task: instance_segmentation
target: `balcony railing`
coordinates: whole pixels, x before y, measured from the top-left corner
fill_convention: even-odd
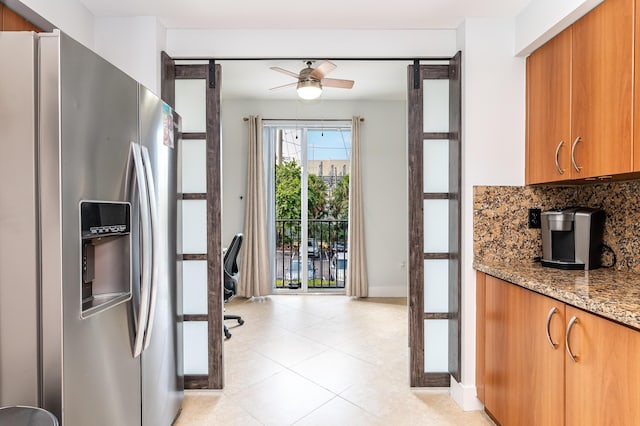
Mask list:
[[[308,289],[345,289],[347,258],[347,242],[348,220],[308,220],[308,240],[306,244],[301,241],[302,237],[301,220],[283,219],[276,219],[276,250],[275,263],[276,279],[275,288],[299,289],[302,285],[302,255],[305,249],[308,254]]]

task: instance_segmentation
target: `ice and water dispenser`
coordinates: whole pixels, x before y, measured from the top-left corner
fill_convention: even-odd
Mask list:
[[[81,316],[85,318],[131,299],[131,203],[120,202],[81,201],[80,207],[82,250]]]

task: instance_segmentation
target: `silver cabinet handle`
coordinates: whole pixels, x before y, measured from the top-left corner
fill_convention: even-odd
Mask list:
[[[550,333],[550,325],[552,317],[557,311],[557,310],[556,306],[552,307],[548,314],[546,322],[546,334],[548,341],[553,349],[557,349],[558,345],[558,344],[553,342]]]
[[[556,149],[555,154],[555,164],[556,168],[559,173],[560,174],[564,174],[564,169],[562,169],[559,163],[559,152],[561,148],[564,143],[565,142],[561,140]]]
[[[578,136],[575,140],[572,145],[571,152],[571,158],[572,164],[576,172],[581,172],[580,171],[582,167],[578,166],[575,160],[575,149],[579,141],[580,142],[582,137]]]
[[[577,317],[573,316],[570,321],[567,327],[565,337],[566,350],[571,359],[575,362],[577,362],[578,356],[573,354],[570,345],[570,334],[571,330],[575,323],[579,322]]]

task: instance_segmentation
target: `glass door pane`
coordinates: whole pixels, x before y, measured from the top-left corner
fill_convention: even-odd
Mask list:
[[[432,132],[436,133],[449,132],[449,79],[429,79],[422,81],[423,93],[423,110],[424,114],[423,121],[423,128],[425,133]]]
[[[182,133],[195,132],[206,132],[206,82],[204,79],[190,80],[181,79],[175,81],[175,100],[176,106],[175,110],[179,112],[182,118]]]
[[[281,289],[299,289],[303,287],[300,254],[300,243],[302,239],[302,224],[300,219],[302,212],[302,189],[301,185],[302,167],[302,131],[296,127],[290,128],[279,127],[272,130],[271,134],[275,139],[275,165],[274,169],[275,207],[275,237],[276,241],[275,266],[275,287]]]
[[[447,253],[449,248],[449,200],[435,199],[424,200],[424,253]]]
[[[425,355],[424,359],[425,363],[424,367],[424,371],[428,373],[444,373],[448,372],[448,348],[449,320],[424,320],[424,339]]]
[[[424,261],[424,311],[430,313],[447,313],[449,310],[449,260],[445,259],[430,259]]]
[[[307,170],[308,234],[306,243],[308,288],[313,290],[324,289],[344,289],[347,263],[347,236],[351,142],[351,128],[340,127],[332,128],[309,128],[306,133],[307,151]]]
[[[423,158],[424,172],[424,193],[447,193],[449,190],[449,140],[424,140]]]

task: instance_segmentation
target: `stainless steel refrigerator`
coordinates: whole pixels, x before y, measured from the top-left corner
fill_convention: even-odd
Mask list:
[[[174,146],[176,114],[149,90],[88,49],[61,33],[45,34],[0,32],[0,199],[0,406],[37,405],[50,411],[65,425],[170,425],[179,412],[183,397],[182,331],[179,281],[176,276],[176,150]]]

